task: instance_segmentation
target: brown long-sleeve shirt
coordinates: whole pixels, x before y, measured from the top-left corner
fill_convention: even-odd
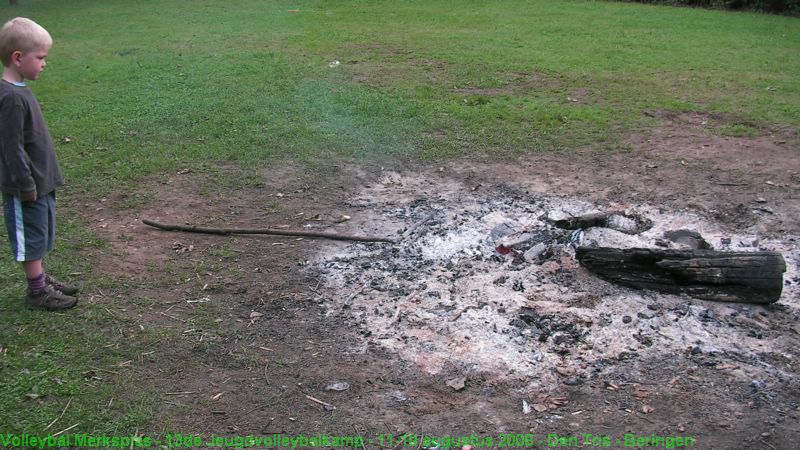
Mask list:
[[[44,196],[64,184],[54,145],[39,105],[29,87],[16,85],[0,79],[0,191],[25,199]]]

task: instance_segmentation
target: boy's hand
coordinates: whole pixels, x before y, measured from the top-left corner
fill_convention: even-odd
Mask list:
[[[20,201],[23,202],[33,202],[37,200],[37,192],[35,191],[32,191],[28,192],[20,192]]]

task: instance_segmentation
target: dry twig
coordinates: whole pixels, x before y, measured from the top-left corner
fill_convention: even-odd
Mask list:
[[[58,418],[57,418],[51,422],[48,426],[43,429],[43,432],[47,430],[59,420],[61,419],[70,405],[72,400],[72,398],[70,398],[64,409]]]
[[[78,426],[80,424],[78,423],[75,424],[61,431],[52,435],[52,437],[55,437],[60,435]]]
[[[307,394],[305,394],[305,397],[310,400],[317,403],[330,408],[334,409],[336,408],[332,405]]]

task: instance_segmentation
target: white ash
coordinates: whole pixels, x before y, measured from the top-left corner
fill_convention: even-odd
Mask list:
[[[580,236],[579,245],[656,248],[665,231],[687,229],[698,231],[716,250],[780,250],[787,262],[786,280],[797,280],[798,240],[792,235],[780,240],[766,240],[754,234],[730,235],[707,219],[684,211],[664,211],[645,205],[627,209],[653,221],[654,227],[636,236],[607,228],[590,228],[579,234],[554,228],[543,220],[618,209],[619,205],[594,205],[579,199],[527,195],[502,186],[490,193],[476,193],[455,182],[442,183],[391,174],[383,182],[365,189],[351,204],[365,206],[350,224],[361,232],[401,235],[414,227],[414,232],[397,244],[343,244],[318,255],[314,268],[326,279],[325,296],[329,317],[360,328],[364,339],[359,348],[378,345],[432,374],[455,370],[464,374],[487,371],[500,379],[527,380],[531,389],[551,388],[562,381],[555,369],[582,379],[598,376],[615,361],[631,358],[649,360],[694,351],[717,354],[736,362],[738,376],[761,377],[765,372],[795,377],[771,365],[765,355],[775,354],[787,359],[798,358],[796,336],[770,328],[800,318],[797,281],[785,286],[778,311],[757,305],[719,303],[620,287],[604,282],[578,265],[570,241]],[[502,238],[516,233],[531,233],[522,247],[502,256],[495,250]],[[623,220],[617,225],[629,227]]]

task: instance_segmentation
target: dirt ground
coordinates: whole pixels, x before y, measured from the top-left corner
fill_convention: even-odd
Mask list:
[[[362,436],[364,448],[435,448],[424,435],[446,449],[455,437],[480,437],[474,447],[670,447],[657,437],[692,437],[696,449],[793,449],[800,438],[800,416],[798,258],[800,176],[799,137],[789,128],[766,129],[756,138],[719,137],[711,131],[726,124],[726,117],[655,112],[662,126],[628,136],[624,151],[586,149],[566,155],[532,155],[513,162],[454,161],[445,165],[392,167],[372,170],[341,166],[322,177],[291,166],[272,168],[230,188],[215,178],[237,179],[242,173],[227,167],[211,173],[180,172],[145,184],[138,192],[110,194],[90,220],[112,246],[96,255],[100,272],[120,281],[120,292],[90,292],[87,300],[133,316],[129,333],[138,333],[138,324],[180,336],[149,348],[133,368],[142,386],[163,401],[144,435],[174,432],[203,436]],[[575,213],[612,209],[634,210],[673,220],[676,226],[698,230],[715,249],[725,249],[719,238],[732,235],[734,250],[781,250],[787,262],[784,292],[779,302],[768,306],[716,302],[628,289],[600,281],[576,262],[568,244],[543,264],[515,266],[501,256],[460,246],[446,264],[435,258],[441,248],[411,246],[435,242],[456,245],[450,234],[469,222],[479,224],[496,203],[506,218],[520,204],[527,215],[568,203]],[[141,224],[143,218],[165,223],[213,227],[298,229],[405,238],[407,246],[265,236],[218,236],[163,232]],[[504,289],[493,269],[511,277],[524,275],[527,289]],[[422,255],[434,253],[422,266],[396,266],[412,249]],[[520,308],[535,312],[538,329],[520,322]],[[124,207],[139,196],[154,198],[142,209]],[[446,281],[451,291],[418,297]],[[430,211],[439,213],[435,227],[421,219]],[[684,342],[683,327],[693,327],[692,341]],[[459,274],[476,285],[461,288]],[[626,446],[626,434],[644,439]],[[139,296],[118,298],[127,287]]]

